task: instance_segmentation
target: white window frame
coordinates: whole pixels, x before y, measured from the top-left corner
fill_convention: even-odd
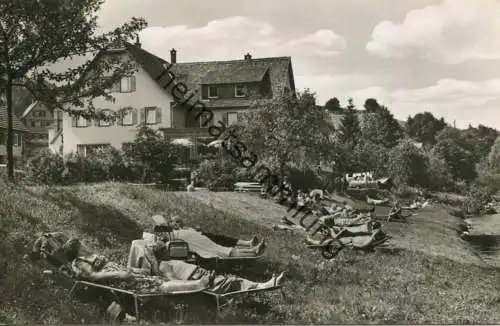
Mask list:
[[[158,109],[155,107],[145,107],[144,110],[144,121],[146,125],[153,125],[158,123],[157,119],[157,115],[156,111]],[[153,114],[154,116],[154,122],[148,121],[149,114]]]
[[[94,148],[99,149],[99,147],[103,147],[102,148],[110,146],[110,144],[108,143],[97,143],[95,144],[77,144],[77,152],[78,154],[84,156],[82,157],[86,157],[88,153],[87,153],[89,148],[96,147]],[[81,153],[82,152],[84,153]]]
[[[133,108],[123,108],[122,114],[122,118],[121,125],[126,126],[132,126],[134,123],[133,114],[134,116]],[[127,122],[128,117],[130,120],[130,122]]]
[[[234,96],[239,98],[241,97],[245,97],[246,95],[246,90],[244,85],[240,84],[236,85],[235,84],[234,92]],[[241,90],[242,94],[238,94],[238,90]]]
[[[132,80],[136,77],[132,76],[125,76],[127,77],[123,77],[120,81],[120,92],[122,93],[126,93],[133,92],[134,90],[132,86],[133,85],[133,81]]]
[[[227,112],[227,125],[229,126],[235,124],[237,124],[239,121],[238,116],[238,112]],[[235,115],[236,116],[236,120],[235,121],[231,123],[230,121],[230,117],[231,115]]]
[[[208,94],[207,94],[209,99],[218,98],[219,98],[219,88],[216,86],[208,86]],[[214,89],[215,89],[217,94],[215,96],[211,96],[211,91],[209,90]]]

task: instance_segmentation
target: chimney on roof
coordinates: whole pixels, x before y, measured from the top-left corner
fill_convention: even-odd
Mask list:
[[[140,42],[139,35],[137,35],[136,38],[135,46],[139,47],[140,48],[141,48],[141,44]]]
[[[253,57],[249,54],[251,53],[247,53],[244,57],[245,60],[251,60],[252,58]]]
[[[176,51],[173,47],[170,51],[171,59],[172,60],[170,60],[172,64],[175,64],[176,62]]]

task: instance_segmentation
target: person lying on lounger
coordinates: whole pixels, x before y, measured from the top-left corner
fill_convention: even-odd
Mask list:
[[[187,242],[192,252],[203,258],[212,258],[216,257],[221,258],[250,258],[262,255],[266,247],[265,240],[252,247],[248,248],[229,247],[220,245],[215,242],[205,235],[198,231],[190,228],[188,229],[180,228],[180,223],[171,223],[175,230],[170,234],[166,234],[163,236],[163,240],[168,240],[172,235],[174,239],[178,239]]]
[[[228,247],[232,247],[251,248],[257,246],[259,243],[258,239],[255,235],[252,239],[248,240],[239,239],[218,234],[208,232],[204,232],[198,227],[194,229],[185,226],[182,217],[174,216],[169,219],[171,224],[174,229],[178,229],[195,230],[199,232],[210,239],[214,242],[222,246]]]
[[[335,213],[335,214],[320,216],[319,220],[323,225],[327,227],[340,226],[351,226],[356,225],[363,224],[367,222],[371,219],[371,217],[367,215],[360,214],[355,218],[347,218],[343,217],[341,213]]]
[[[278,275],[273,275],[270,280],[263,282],[255,282],[236,276],[228,274],[229,275],[217,274],[216,272],[208,270],[196,265],[180,260],[163,260],[163,257],[169,257],[164,253],[167,249],[165,243],[159,241],[152,244],[145,244],[145,252],[148,256],[153,255],[154,259],[143,260],[139,259],[128,263],[134,267],[144,269],[149,269],[153,275],[157,275],[168,280],[189,281],[194,281],[208,277],[213,280],[208,287],[208,291],[220,294],[238,291],[243,291],[255,289],[266,289],[275,287],[280,285],[284,277],[284,271]],[[136,265],[140,260],[141,266]]]
[[[380,229],[375,229],[371,234],[354,236],[340,237],[334,239],[343,246],[362,249],[369,247],[375,243],[380,241],[382,242],[390,238]],[[313,239],[307,234],[306,240],[306,244],[316,246],[320,246],[328,242],[332,239],[317,240]]]
[[[109,260],[104,256],[91,253],[85,248],[81,244],[80,240],[76,238],[71,238],[63,245],[62,249],[67,260],[71,265],[71,269],[75,277],[79,279],[93,282],[122,281],[126,281],[130,283],[134,283],[137,287],[153,289],[166,293],[185,291],[201,291],[207,288],[215,276],[208,273],[197,279],[187,280],[172,280],[151,275],[150,271],[146,269],[136,268],[127,268]]]

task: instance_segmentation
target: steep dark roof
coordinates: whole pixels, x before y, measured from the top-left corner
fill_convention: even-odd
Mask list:
[[[210,62],[185,62],[173,64],[170,69],[176,76],[176,81],[181,81],[185,83],[190,91],[197,91],[197,95],[192,98],[194,100],[201,99],[201,94],[200,85],[206,83],[214,84],[227,83],[240,83],[262,81],[267,71],[269,73],[273,95],[281,94],[287,85],[294,91],[293,73],[291,69],[291,57],[273,57],[271,58],[259,58],[247,60],[214,61]],[[135,45],[130,43],[126,43],[125,47],[134,58],[153,79],[160,75],[165,70],[164,65],[171,65],[167,61],[150,53]],[[220,99],[207,101],[207,106],[212,107],[234,107],[239,106],[243,107],[252,104],[250,99]],[[288,82],[289,77],[293,80]]]
[[[291,63],[291,57],[277,57],[273,58],[262,58],[246,60],[217,61],[209,62],[175,63],[171,69],[176,76],[176,81],[182,81],[187,85],[189,90],[198,92],[195,98],[200,99],[201,95],[200,85],[206,81],[205,77],[216,75],[220,72],[228,73],[224,78],[226,83],[237,83],[244,79],[241,73],[246,72],[253,71],[249,78],[255,80],[254,76],[262,74],[262,78],[267,70],[269,73],[271,84],[271,88],[273,95],[280,94],[283,92],[289,77],[289,70]],[[211,100],[206,103],[211,107],[234,106],[247,106],[251,104],[251,99],[229,99],[225,100],[222,99],[218,100]]]
[[[0,129],[7,129],[7,109],[5,106],[1,106],[0,109]],[[28,130],[20,120],[15,113],[14,115],[13,113],[13,130],[27,132]]]
[[[242,83],[259,82],[263,80],[265,74],[269,68],[265,67],[259,67],[255,68],[242,65],[234,67],[226,66],[221,67],[221,69],[213,71],[209,71],[201,80],[202,84],[219,84]]]

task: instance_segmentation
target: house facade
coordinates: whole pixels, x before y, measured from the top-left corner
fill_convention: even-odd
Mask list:
[[[104,113],[124,112],[120,118],[113,121],[90,121],[80,117],[72,117],[63,111],[61,129],[53,128],[49,133],[49,147],[55,152],[65,154],[76,152],[85,155],[94,148],[109,145],[119,149],[134,141],[138,126],[144,124],[153,129],[161,130],[167,138],[188,138],[195,143],[210,138],[207,126],[203,126],[187,110],[176,103],[170,91],[163,88],[160,82],[155,79],[166,65],[171,66],[171,70],[176,76],[176,82],[183,81],[194,94],[193,100],[198,99],[214,112],[214,121],[221,120],[228,124],[237,122],[242,111],[248,109],[255,99],[269,99],[287,90],[295,91],[291,61],[289,57],[254,59],[248,54],[241,60],[185,63],[177,63],[177,52],[172,48],[170,62],[156,56],[144,50],[138,43],[134,44],[127,43],[123,49],[117,49],[106,55],[122,56],[135,62],[137,71],[134,75],[123,78],[109,90],[115,99],[114,103],[101,99],[95,99],[93,103],[95,107],[104,109]]]
[[[22,157],[24,150],[24,139],[28,131],[27,129],[16,115],[14,113],[13,118],[13,137],[13,152],[15,163],[15,165],[19,165],[22,161]],[[7,111],[6,107],[0,107],[0,164],[6,164],[7,160],[7,151],[6,147],[7,141]]]

